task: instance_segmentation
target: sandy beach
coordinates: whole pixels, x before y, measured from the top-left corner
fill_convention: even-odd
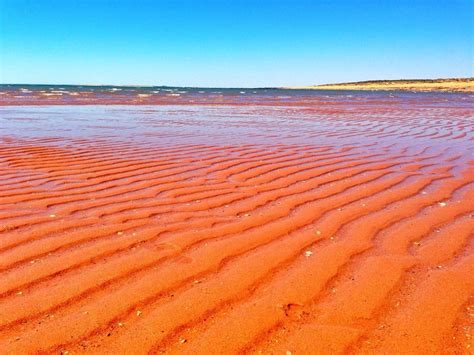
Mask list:
[[[469,353],[472,349],[474,298],[474,218],[473,99],[467,94],[354,93],[325,95],[294,91],[201,93],[189,90],[170,97],[168,93],[132,92],[128,99],[140,104],[116,105],[106,94],[69,95],[82,89],[59,89],[51,105],[35,104],[39,93],[23,88],[25,99],[9,92],[1,97],[0,120],[0,348],[6,353],[108,353],[276,354],[379,353]],[[89,101],[71,105],[69,98],[89,97]]]
[[[316,85],[312,86],[293,87],[293,89],[335,90],[359,90],[384,91],[395,90],[421,92],[434,92],[438,91],[443,92],[474,92],[474,78],[457,78],[453,79],[435,79],[429,80],[425,79],[421,80],[391,80],[369,81],[348,83]]]

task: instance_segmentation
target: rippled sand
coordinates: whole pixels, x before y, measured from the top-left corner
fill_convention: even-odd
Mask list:
[[[283,93],[286,98],[237,100],[207,105],[114,106],[2,106],[0,110],[0,347],[6,353],[58,352],[81,353],[254,353],[297,354],[342,352],[381,353],[470,353],[474,307],[474,217],[473,97],[465,94],[362,94],[304,97]]]

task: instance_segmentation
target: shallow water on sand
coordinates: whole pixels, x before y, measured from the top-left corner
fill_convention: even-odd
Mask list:
[[[472,94],[439,94],[287,91],[238,89],[232,90],[175,88],[3,87],[0,102],[0,346],[10,352],[144,352],[235,353],[240,351],[269,353],[388,352],[436,353],[449,351],[463,353],[470,348],[474,286],[473,220],[474,212],[474,119]]]

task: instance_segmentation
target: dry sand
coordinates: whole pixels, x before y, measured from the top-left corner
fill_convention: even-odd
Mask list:
[[[89,108],[69,107],[44,108],[11,106],[2,108],[0,148],[0,349],[6,353],[170,353],[217,354],[228,353],[323,354],[341,352],[380,353],[469,353],[472,349],[472,324],[474,313],[474,264],[473,215],[474,211],[472,106],[464,104],[466,98],[447,96],[441,105],[439,97],[420,99],[403,98],[397,101],[378,96],[377,101],[354,104],[336,102],[307,106],[141,108],[137,106]]]
[[[415,91],[430,92],[434,91],[457,92],[474,92],[474,78],[464,78],[462,79],[445,79],[423,80],[401,80],[387,81],[388,80],[334,84],[297,87],[291,87],[295,89],[335,90],[392,90]]]

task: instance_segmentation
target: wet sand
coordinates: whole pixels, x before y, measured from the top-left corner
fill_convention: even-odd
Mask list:
[[[474,312],[474,218],[473,98],[465,94],[358,94],[322,96],[243,100],[236,95],[224,103],[194,105],[184,101],[174,105],[24,106],[3,102],[0,113],[0,349],[8,353],[190,353],[194,354],[253,353],[295,354],[354,353],[470,353]]]

